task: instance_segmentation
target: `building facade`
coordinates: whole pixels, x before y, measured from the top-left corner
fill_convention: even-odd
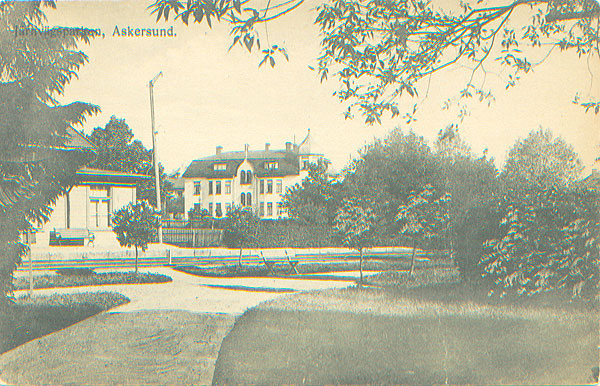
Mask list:
[[[193,161],[182,175],[184,183],[184,210],[186,217],[190,210],[206,210],[212,216],[218,218],[224,217],[234,207],[250,208],[260,219],[273,219],[286,218],[288,214],[283,204],[283,196],[288,188],[302,181],[308,173],[309,163],[328,162],[315,146],[309,131],[305,139],[298,145],[287,142],[284,149],[272,150],[267,142],[263,150],[250,150],[248,144],[243,151],[223,152],[223,148],[218,146],[214,155]]]
[[[67,245],[79,245],[99,247],[119,247],[118,241],[112,229],[111,218],[113,212],[125,206],[131,202],[136,202],[136,185],[142,180],[150,178],[149,176],[83,167],[75,173],[76,183],[66,194],[58,197],[48,221],[42,224],[34,224],[35,230],[35,237],[28,241],[32,243],[32,249],[41,249]],[[68,128],[67,133],[68,139],[61,150],[67,151],[78,150],[94,154],[96,147],[85,135],[72,128]]]
[[[112,228],[111,219],[112,213],[132,202],[136,202],[136,185],[138,181],[149,177],[141,175],[86,168],[81,168],[76,174],[78,182],[64,195],[58,198],[48,223],[37,225],[35,247],[41,248],[66,245],[56,241],[59,235],[69,233],[73,234],[73,230],[84,231],[89,234],[85,241],[84,246],[92,245],[96,247],[119,246]]]

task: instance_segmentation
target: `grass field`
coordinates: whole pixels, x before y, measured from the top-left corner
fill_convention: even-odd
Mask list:
[[[594,367],[598,366],[598,312],[584,307],[525,307],[512,304],[490,304],[466,297],[452,299],[452,295],[465,296],[462,290],[452,292],[450,288],[461,284],[449,284],[428,286],[428,296],[413,296],[420,291],[413,289],[402,292],[388,289],[356,288],[323,291],[286,296],[260,306],[244,314],[224,341],[218,359],[213,384],[581,384],[592,383]]]
[[[129,302],[127,298],[119,294],[108,292],[100,293],[84,293],[68,295],[36,296],[32,298],[22,297],[16,299],[14,304],[7,305],[0,310],[0,354],[34,339],[64,328],[110,308]]]
[[[37,275],[33,276],[33,289],[71,287],[101,285],[124,284],[139,284],[162,283],[173,281],[171,278],[165,275],[151,273],[133,272],[109,272],[96,274],[92,271],[89,271],[84,274],[51,274]],[[15,290],[28,289],[30,284],[28,277],[17,277],[14,284]]]

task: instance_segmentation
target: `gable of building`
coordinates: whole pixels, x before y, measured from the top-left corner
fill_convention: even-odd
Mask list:
[[[254,169],[253,173],[257,177],[281,177],[299,174],[298,160],[297,155],[290,152],[282,151],[262,150],[260,151],[249,151],[247,154],[242,151],[228,152],[217,154],[197,160],[193,161],[183,174],[182,178],[233,178],[236,174],[241,164],[247,159]],[[224,170],[215,170],[215,165],[222,165],[226,165]],[[276,163],[277,168],[268,168],[268,163]]]

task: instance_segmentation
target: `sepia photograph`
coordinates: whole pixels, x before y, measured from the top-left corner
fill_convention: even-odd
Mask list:
[[[144,385],[600,385],[600,3],[596,0],[0,0],[0,386]]]

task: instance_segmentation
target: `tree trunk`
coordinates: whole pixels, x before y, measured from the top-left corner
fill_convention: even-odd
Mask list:
[[[362,286],[363,282],[363,251],[362,247],[359,251],[360,258],[359,260],[359,264],[360,276],[359,285]]]
[[[240,245],[239,256],[239,258],[238,263],[240,268],[242,268],[242,255],[243,249]]]
[[[409,272],[409,276],[413,276],[415,263],[415,258],[417,246],[416,238],[413,243],[413,249],[411,259],[411,263]]]
[[[137,275],[138,271],[138,248],[139,247],[135,246],[135,272]]]

